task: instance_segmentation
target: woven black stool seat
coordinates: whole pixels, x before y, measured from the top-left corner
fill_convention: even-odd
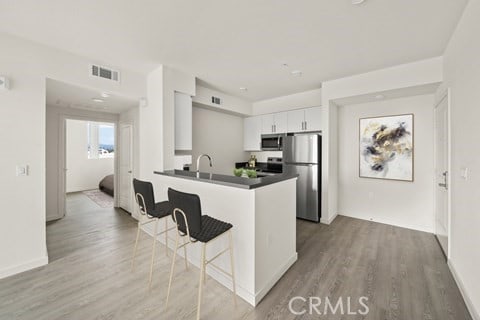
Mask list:
[[[155,206],[153,210],[147,212],[148,214],[149,215],[158,218],[162,218],[167,216],[171,214],[172,212],[172,208],[169,201],[162,201],[164,202],[155,203]]]
[[[208,242],[211,240],[224,233],[233,227],[232,224],[221,221],[211,217],[207,215],[202,215],[202,228],[200,232],[196,233],[192,232],[191,237],[201,242]]]

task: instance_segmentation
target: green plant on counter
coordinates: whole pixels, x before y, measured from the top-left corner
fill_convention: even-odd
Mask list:
[[[241,168],[237,168],[233,170],[234,175],[238,177],[241,177],[246,175],[249,178],[257,178],[257,172],[254,170]]]

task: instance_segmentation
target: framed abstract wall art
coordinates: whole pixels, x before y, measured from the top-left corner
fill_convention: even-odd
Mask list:
[[[414,122],[413,114],[386,116],[360,119],[359,128],[359,177],[409,181],[413,181],[414,175],[413,158],[414,146],[413,142],[414,138],[413,134]]]

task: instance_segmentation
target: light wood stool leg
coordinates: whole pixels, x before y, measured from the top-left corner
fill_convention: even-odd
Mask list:
[[[133,255],[132,262],[131,270],[133,271],[134,270],[136,254],[137,250],[138,243],[139,239],[140,231],[140,222],[138,222],[137,227],[136,241],[135,242]]]
[[[149,282],[149,289],[151,292],[152,282],[153,271],[154,267],[155,257],[156,244],[157,240],[158,224],[158,218],[155,222],[154,232],[153,237],[152,254],[150,271]]]
[[[165,242],[166,250],[166,254],[167,258],[169,256],[169,252],[168,237],[168,217],[166,217],[165,220]]]
[[[202,286],[205,267],[205,258],[206,244],[204,243],[202,247],[201,262],[200,278],[199,283],[198,299],[197,314],[197,318],[195,319],[199,320],[200,318],[201,304],[202,290]]]
[[[233,288],[233,294],[235,306],[237,306],[237,302],[236,285],[234,268],[234,264],[233,247],[232,231],[230,228],[229,233],[229,246],[231,265],[232,284]]]
[[[185,266],[188,271],[188,263],[187,252],[187,248],[186,244],[185,237],[182,237],[183,241],[184,253]]]
[[[165,309],[167,309],[169,300],[169,298],[171,287],[174,271],[175,261],[178,248],[178,240],[179,236],[177,231],[176,233],[176,236],[175,247],[172,260],[170,274],[169,282],[167,291],[167,295],[166,300]]]

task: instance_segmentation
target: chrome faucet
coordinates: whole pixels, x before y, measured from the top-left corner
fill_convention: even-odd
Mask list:
[[[209,160],[209,164],[211,168],[212,166],[212,161],[211,157],[207,154],[202,154],[197,157],[197,161],[196,168],[197,166],[196,177],[199,178],[200,178],[200,166],[199,168],[201,158],[203,157],[207,157]]]

